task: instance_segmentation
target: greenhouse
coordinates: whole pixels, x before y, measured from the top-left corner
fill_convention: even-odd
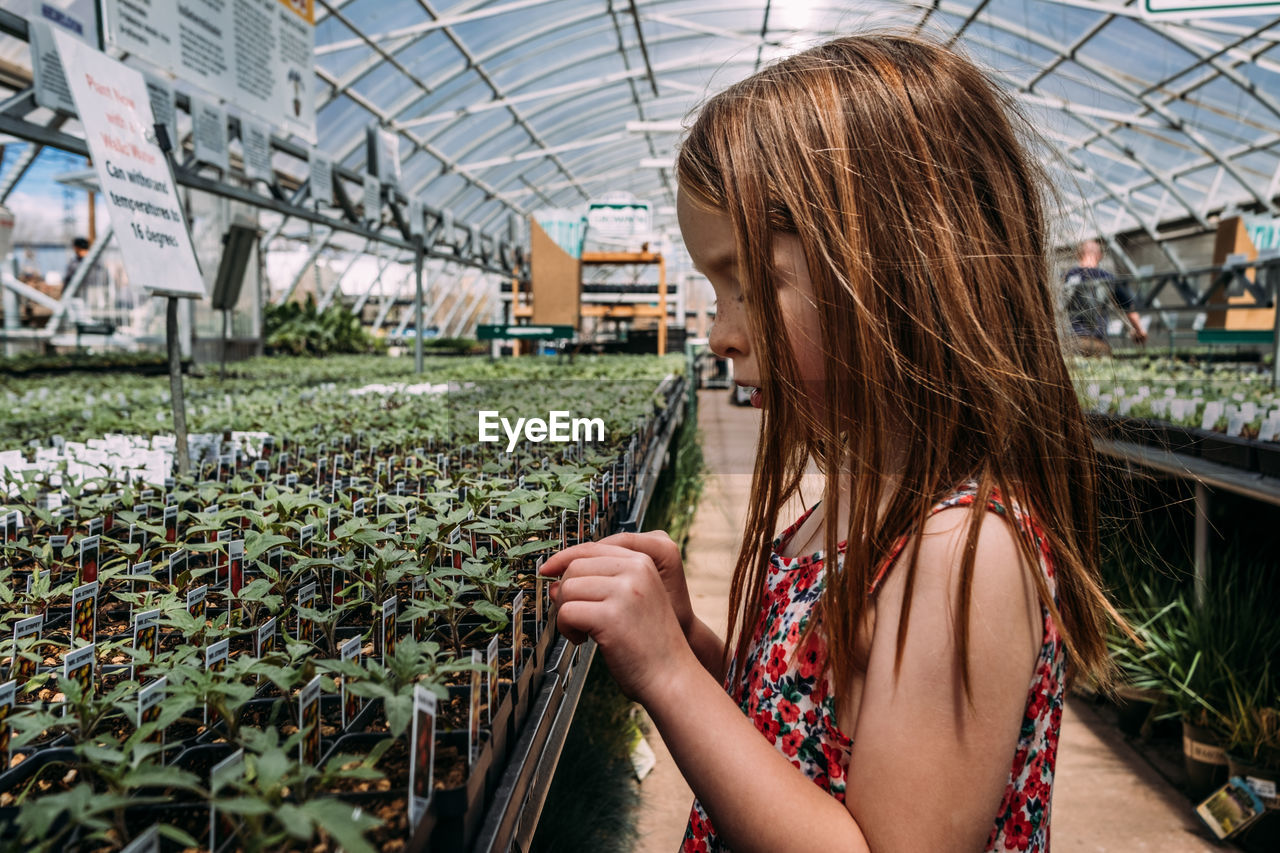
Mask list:
[[[3,0],[0,30],[0,851],[457,851],[461,853],[852,850],[1068,850],[1280,851],[1280,3],[1207,0],[761,0],[454,0]]]

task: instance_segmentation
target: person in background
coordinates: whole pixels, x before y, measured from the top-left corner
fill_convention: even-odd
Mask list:
[[[1121,309],[1130,328],[1130,336],[1136,344],[1144,344],[1147,336],[1136,310],[1136,300],[1129,287],[1099,266],[1102,256],[1102,249],[1098,241],[1090,239],[1081,243],[1078,250],[1078,264],[1065,274],[1066,307],[1077,351],[1086,356],[1110,355],[1111,349],[1106,339],[1107,305],[1113,301]]]

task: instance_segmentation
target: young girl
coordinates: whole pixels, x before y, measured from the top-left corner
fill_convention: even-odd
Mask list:
[[[871,35],[839,39],[779,62],[714,97],[704,106],[679,154],[678,218],[690,256],[716,289],[717,314],[711,342],[763,411],[746,530],[731,589],[728,644],[693,616],[678,549],[661,533],[621,535],[563,550],[547,562],[561,630],[577,642],[591,635],[623,690],[646,706],[697,798],[686,834],[686,851],[895,851],[1048,850],[1051,791],[1066,668],[1106,678],[1105,626],[1114,615],[1098,585],[1092,449],[1060,350],[1036,169],[1017,141],[1003,98],[971,64],[944,48],[906,36]],[[824,474],[823,500],[774,540],[779,512],[810,463]]]

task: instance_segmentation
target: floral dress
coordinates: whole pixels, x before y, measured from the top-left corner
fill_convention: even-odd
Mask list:
[[[800,645],[810,614],[823,589],[825,579],[823,553],[793,558],[782,558],[778,552],[812,512],[812,508],[775,541],[759,618],[752,635],[742,677],[731,664],[724,686],[763,735],[814,783],[844,803],[852,741],[838,727],[824,640],[816,630]],[[1023,721],[1005,789],[985,846],[986,851],[1048,851],[1050,799],[1064,694],[1065,647],[1047,609],[1043,608],[1043,640],[1029,688]],[[681,853],[708,853],[730,849],[717,835],[699,801],[694,802]],[[1019,526],[1033,535],[1042,569],[1056,598],[1052,559],[1042,533],[1029,516],[1013,505],[1013,515]],[[977,484],[970,483],[931,509],[933,513],[952,507],[973,505]],[[871,583],[873,595],[907,542],[902,538]],[[1009,515],[1005,505],[992,496],[987,509],[1002,516]]]

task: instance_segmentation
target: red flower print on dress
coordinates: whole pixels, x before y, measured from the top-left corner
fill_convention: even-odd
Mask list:
[[[771,651],[766,671],[770,679],[777,681],[785,672],[787,668],[786,653],[785,647],[781,645],[775,645]]]
[[[805,520],[807,515],[778,537],[766,577],[766,598],[750,636],[743,672],[732,667],[725,684],[757,729],[809,779],[839,802],[844,802],[851,742],[838,726],[824,639],[820,626],[801,641],[804,630],[822,600],[826,568],[822,559],[782,558],[777,551]],[[986,852],[1044,853],[1048,850],[1049,814],[1066,663],[1065,648],[1047,611],[1043,608],[1043,641],[1027,696],[1025,713],[1017,744],[1013,746],[1005,790],[987,840]],[[695,801],[682,852],[722,853],[726,850],[700,803]],[[1015,505],[1005,506],[996,494],[987,509],[1018,525],[1021,532],[1045,540],[1033,520]],[[935,512],[954,506],[972,506],[976,486],[971,483],[934,507]],[[871,573],[873,595],[907,540],[904,536],[889,552],[883,564]],[[1048,549],[1042,547],[1040,567],[1054,596],[1053,563]]]

